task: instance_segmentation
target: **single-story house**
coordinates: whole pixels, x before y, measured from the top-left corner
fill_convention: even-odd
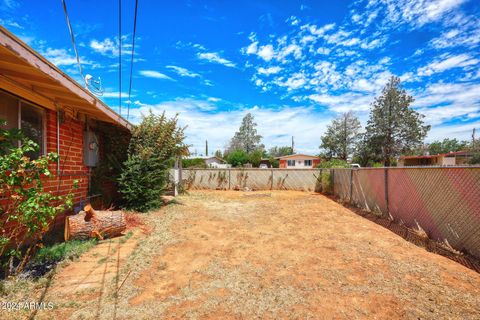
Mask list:
[[[112,153],[110,146],[103,145],[105,132],[119,140],[122,136],[129,139],[131,124],[82,86],[7,30],[0,26],[0,118],[7,121],[5,129],[18,128],[23,130],[29,138],[35,141],[41,147],[37,153],[29,155],[33,158],[52,152],[59,154],[59,161],[51,166],[51,170],[54,175],[54,179],[47,179],[44,184],[45,190],[60,195],[70,192],[74,180],[79,180],[79,187],[74,192],[75,203],[89,201],[92,196],[91,183],[93,169],[97,166],[107,152]],[[114,186],[104,184],[103,179],[99,188],[113,192]]]
[[[317,156],[313,156],[304,154],[294,154],[286,156],[279,157],[279,168],[294,169],[310,168],[314,168],[321,162],[321,158]]]
[[[397,166],[401,167],[406,166],[449,166],[464,165],[468,164],[469,160],[473,155],[473,153],[466,151],[460,151],[458,152],[452,152],[444,154],[430,155],[408,156],[402,156],[398,159]]]
[[[230,164],[226,164],[228,163],[223,159],[219,157],[215,156],[195,156],[188,158],[191,159],[202,159],[204,162],[206,167],[209,168],[230,168],[231,166]]]

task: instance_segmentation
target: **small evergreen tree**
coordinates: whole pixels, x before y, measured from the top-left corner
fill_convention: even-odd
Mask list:
[[[322,143],[320,147],[321,149],[325,150],[325,154],[327,158],[336,157],[343,160],[347,160],[348,157],[354,153],[356,145],[359,139],[359,133],[361,126],[360,122],[353,112],[350,111],[346,113],[343,113],[340,117],[333,119],[331,124],[327,128],[326,132],[321,138]]]
[[[369,118],[366,129],[366,138],[370,150],[378,150],[380,153],[385,166],[390,166],[393,157],[412,150],[421,145],[430,128],[430,125],[424,125],[423,118],[425,117],[409,107],[414,100],[412,96],[408,95],[401,86],[399,77],[392,77],[383,90],[381,95],[375,99],[372,105]]]
[[[119,179],[119,190],[122,195],[125,205],[129,209],[137,210],[143,212],[157,208],[161,205],[161,195],[163,194],[168,182],[168,162],[178,156],[188,154],[188,148],[184,143],[184,128],[179,128],[177,115],[171,119],[167,118],[163,112],[161,115],[155,115],[150,111],[148,115],[143,117],[142,122],[132,130],[132,137],[130,141],[128,152],[128,157],[123,166],[123,170]]]
[[[234,136],[231,140],[227,151],[240,150],[244,150],[247,154],[255,150],[264,148],[264,146],[260,144],[262,137],[261,135],[258,135],[256,127],[257,125],[254,121],[254,117],[249,112],[242,120],[241,126]]]

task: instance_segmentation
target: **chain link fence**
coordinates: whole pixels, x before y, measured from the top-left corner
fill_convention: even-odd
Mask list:
[[[431,239],[442,242],[454,249],[470,253],[480,258],[480,167],[393,167],[390,168],[326,169],[182,169],[182,184],[185,189],[210,189],[225,190],[238,189],[261,190],[295,190],[317,192],[333,195],[342,201],[371,212],[388,217],[395,222],[424,233]]]

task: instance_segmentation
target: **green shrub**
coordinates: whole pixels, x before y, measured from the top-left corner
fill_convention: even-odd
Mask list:
[[[241,150],[234,150],[228,154],[226,159],[228,163],[235,167],[243,166],[245,164],[249,162],[249,156],[245,151]]]
[[[1,127],[5,122],[0,119],[0,194],[4,198],[0,203],[0,259],[5,275],[17,273],[23,269],[30,257],[32,250],[42,239],[44,235],[49,229],[51,223],[57,214],[73,207],[73,193],[64,196],[60,196],[44,191],[42,180],[53,176],[49,169],[49,163],[57,161],[58,155],[51,153],[33,160],[26,155],[38,150],[38,145],[24,136],[19,130],[5,130]],[[18,265],[14,266],[14,261],[19,261]],[[77,181],[72,188],[76,188]],[[18,146],[19,139],[22,143]]]
[[[327,161],[323,161],[316,167],[319,168],[349,168],[350,166],[346,161],[338,159],[331,159]]]
[[[118,180],[119,186],[119,190],[121,194],[126,208],[143,212],[157,208],[162,205],[161,196],[165,191],[168,181],[168,169],[172,159],[179,156],[188,154],[188,148],[183,142],[185,137],[184,132],[184,128],[179,128],[177,116],[168,120],[164,113],[160,115],[155,115],[150,111],[148,115],[144,116],[141,123],[132,129],[132,135],[128,150],[128,157],[123,166],[122,172]]]
[[[206,168],[205,160],[201,158],[191,158],[189,159],[182,159],[182,167],[185,168]]]

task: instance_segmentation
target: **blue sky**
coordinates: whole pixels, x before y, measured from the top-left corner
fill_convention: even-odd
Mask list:
[[[186,131],[192,151],[203,152],[205,139],[209,140],[210,150],[223,149],[238,127],[244,114],[253,112],[265,146],[288,145],[293,134],[299,152],[318,153],[321,136],[330,120],[342,112],[354,110],[365,125],[370,104],[391,75],[400,76],[407,91],[415,97],[414,108],[425,115],[425,121],[433,126],[427,140],[451,137],[470,139],[472,128],[480,128],[480,2],[472,0],[408,0],[331,1],[155,1],[139,0],[139,8],[130,122],[138,122],[141,115],[151,109],[155,112],[179,113],[180,124],[189,126]],[[71,1],[67,3],[84,72],[101,78],[105,89],[103,100],[118,111],[118,1]],[[80,78],[60,1],[27,1],[1,0],[0,23],[22,39],[79,82]],[[126,109],[133,23],[134,0],[123,0],[123,61],[123,116]]]

